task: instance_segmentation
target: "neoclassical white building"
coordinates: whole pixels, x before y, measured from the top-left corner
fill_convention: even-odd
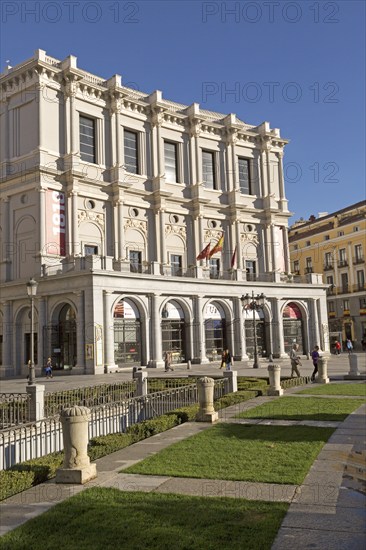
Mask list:
[[[326,353],[329,349],[325,289],[320,276],[311,273],[301,277],[291,275],[287,234],[288,211],[282,167],[285,139],[266,122],[254,127],[231,115],[202,110],[196,102],[188,106],[163,99],[160,90],[149,94],[124,87],[118,74],[106,81],[79,68],[73,55],[60,62],[38,49],[33,57],[14,67],[8,67],[1,76],[1,349],[1,371],[3,377],[24,374],[30,354],[30,304],[25,284],[32,276],[39,283],[35,303],[35,359],[39,371],[51,354],[55,368],[73,368],[73,372],[100,373],[131,365],[163,366],[163,352],[172,350],[174,361],[204,363],[217,359],[224,347],[229,347],[238,361],[250,358],[253,353],[253,326],[256,322],[260,354],[284,357],[295,340],[306,354],[317,343]],[[257,312],[243,308],[241,296],[250,293],[266,295],[264,309]],[[207,259],[195,259],[209,244],[211,251],[223,235],[223,247]]]

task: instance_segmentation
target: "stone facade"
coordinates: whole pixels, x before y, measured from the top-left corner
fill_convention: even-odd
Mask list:
[[[325,292],[321,278],[313,274],[294,278],[291,273],[287,235],[289,212],[285,195],[282,164],[285,139],[266,122],[256,126],[242,122],[233,114],[226,115],[201,109],[197,103],[187,106],[165,100],[159,90],[149,94],[124,87],[118,74],[105,81],[79,68],[73,55],[60,62],[38,49],[33,57],[1,74],[1,265],[2,375],[23,375],[29,356],[29,303],[25,289],[30,276],[39,282],[36,300],[36,361],[38,373],[50,355],[55,368],[73,368],[73,372],[100,373],[131,365],[163,366],[164,351],[172,351],[174,361],[203,363],[220,358],[221,350],[228,346],[237,360],[246,360],[253,350],[253,322],[257,323],[258,343],[261,356],[284,357],[295,339],[306,354],[315,343],[328,352],[328,338]],[[253,292],[266,294],[266,307],[253,318],[252,311],[242,309],[241,295]],[[208,245],[213,249],[223,235],[223,247],[209,259],[195,260]]]

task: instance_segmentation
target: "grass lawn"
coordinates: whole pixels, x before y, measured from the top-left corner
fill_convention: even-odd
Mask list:
[[[250,502],[240,499],[192,497],[169,494],[139,493],[128,493],[106,488],[94,488],[85,491],[57,505],[45,513],[4,536],[0,540],[0,548],[16,550],[36,550],[43,548],[50,550],[103,550],[120,548],[131,550],[140,550],[145,548],[151,550],[203,550],[217,550],[232,549],[263,550],[270,549],[288,507],[285,503]]]
[[[361,396],[366,397],[366,382],[360,383],[347,383],[327,384],[316,386],[312,386],[306,389],[297,393],[303,394],[320,395],[333,395],[356,396]]]
[[[292,484],[301,484],[315,458],[334,430],[330,428],[316,428],[305,426],[266,426],[231,424],[222,423],[169,447],[123,471],[123,473],[132,473],[184,477]]]
[[[311,397],[307,398],[291,397],[280,397],[280,398],[264,404],[237,415],[238,418],[257,418],[297,420],[337,421],[343,421],[347,416],[361,405],[365,403],[363,399],[332,399]]]

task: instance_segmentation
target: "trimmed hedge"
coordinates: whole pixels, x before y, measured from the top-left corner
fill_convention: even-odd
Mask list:
[[[194,421],[199,408],[197,404],[177,409],[154,419],[147,420],[127,428],[126,433],[111,434],[92,438],[89,443],[88,450],[89,458],[93,461],[110,454],[151,436],[163,432],[188,421]],[[8,470],[0,471],[0,501],[25,490],[55,477],[57,469],[62,466],[63,458],[63,452],[48,454],[43,457],[18,464]],[[218,410],[255,397],[259,394],[260,390],[247,390],[225,395],[214,403],[215,409]]]

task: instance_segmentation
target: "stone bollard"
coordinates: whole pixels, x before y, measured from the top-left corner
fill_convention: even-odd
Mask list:
[[[45,385],[39,385],[33,384],[35,385],[30,385],[26,386],[26,392],[30,398],[29,403],[29,421],[36,421],[40,420],[44,418],[44,401]]]
[[[327,375],[327,358],[323,357],[319,357],[318,362],[318,376],[316,379],[316,383],[325,384],[329,383],[329,379]]]
[[[283,395],[283,390],[281,387],[281,382],[280,378],[281,370],[281,366],[272,364],[268,366],[269,380],[269,382],[270,386],[268,391],[268,395],[273,396],[279,396]]]
[[[196,421],[201,422],[208,422],[212,423],[218,420],[218,413],[214,409],[213,403],[214,389],[214,379],[207,377],[203,377],[197,381],[198,396],[199,404],[199,410],[196,417]]]
[[[227,392],[229,393],[236,392],[238,391],[237,384],[237,371],[224,371],[223,374],[224,379],[227,386]]]
[[[191,370],[192,369],[191,360],[188,360],[187,363],[187,370]]]
[[[56,483],[61,483],[84,484],[97,476],[96,467],[96,463],[90,463],[90,459],[87,453],[88,437],[88,423],[90,419],[90,409],[82,406],[74,406],[62,410],[60,414],[60,418],[62,426],[64,449],[64,458],[63,467],[58,469],[56,473]]]
[[[349,365],[350,369],[348,375],[350,377],[354,377],[356,378],[360,376],[360,373],[358,369],[358,358],[356,354],[349,354],[348,358],[349,360]]]
[[[137,383],[137,387],[136,394],[138,396],[143,396],[147,395],[148,392],[147,387],[147,381],[148,373],[145,371],[140,370],[142,369],[137,369],[133,371],[133,379],[136,379]]]

